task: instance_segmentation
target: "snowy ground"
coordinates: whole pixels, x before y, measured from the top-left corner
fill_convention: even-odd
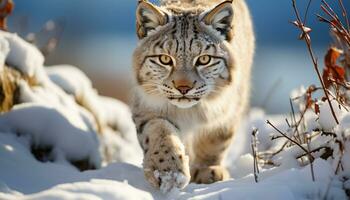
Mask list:
[[[182,191],[174,191],[170,194],[165,195],[151,188],[144,179],[141,166],[123,163],[112,163],[100,169],[81,172],[70,166],[58,163],[45,163],[39,162],[30,154],[25,146],[19,142],[15,135],[7,134],[0,134],[0,199],[167,199],[216,199],[221,200],[240,199],[319,199],[323,197],[328,189],[329,199],[346,199],[341,183],[334,178],[332,167],[326,161],[320,160],[315,161],[316,182],[312,183],[309,167],[301,168],[272,169],[261,172],[259,176],[259,183],[255,183],[253,176],[253,157],[249,154],[238,156],[248,150],[248,145],[245,128],[241,131],[234,142],[227,161],[232,174],[235,179],[229,181],[207,185],[201,185],[191,184]],[[259,111],[252,111],[253,116],[248,123],[264,128],[268,131],[269,127],[263,125],[266,117]],[[272,117],[272,119],[283,119],[278,117]]]
[[[153,188],[145,181],[141,167],[142,158],[141,151],[137,144],[136,135],[128,107],[119,101],[100,96],[92,89],[90,81],[82,72],[71,66],[57,66],[44,69],[43,65],[44,59],[38,50],[15,35],[0,32],[0,64],[6,63],[30,77],[34,77],[39,84],[32,86],[24,81],[18,81],[21,104],[15,105],[11,111],[0,115],[0,199],[81,199],[85,200],[92,199],[216,199],[220,200],[239,199],[347,199],[343,188],[350,188],[350,181],[341,181],[341,177],[349,177],[345,174],[336,176],[331,162],[319,159],[314,162],[315,182],[311,180],[310,166],[299,167],[294,159],[287,159],[289,155],[282,155],[280,159],[284,162],[278,167],[261,169],[257,183],[255,183],[253,173],[253,160],[250,144],[252,128],[259,128],[259,149],[268,149],[271,145],[270,134],[277,132],[265,123],[267,119],[273,122],[281,130],[286,131],[285,116],[267,116],[260,109],[252,110],[237,134],[225,162],[234,178],[228,181],[207,185],[191,184],[181,191],[173,191],[168,194],[163,194]],[[46,155],[39,162],[32,154],[34,148],[48,150]],[[71,164],[82,160],[86,161],[91,170],[80,171]],[[324,122],[329,126],[335,125]]]

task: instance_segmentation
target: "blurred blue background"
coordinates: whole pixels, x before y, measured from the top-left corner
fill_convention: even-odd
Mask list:
[[[86,73],[92,80],[99,93],[118,98],[126,102],[131,85],[131,54],[137,42],[135,31],[135,18],[134,14],[137,0],[15,0],[15,9],[9,20],[9,29],[13,32],[18,32],[21,36],[30,38],[32,33],[39,33],[36,37],[40,37],[43,27],[52,25],[51,21],[56,22],[56,26],[61,32],[56,50],[47,56],[46,65],[65,64],[76,65]],[[294,20],[294,15],[291,4],[291,0],[267,0],[263,1],[255,0],[247,0],[251,10],[256,32],[257,45],[253,76],[253,81],[251,102],[252,106],[265,108],[268,113],[283,113],[289,111],[289,94],[291,90],[298,87],[302,84],[306,86],[318,82],[304,43],[297,39],[299,33],[296,28],[288,22]],[[313,45],[319,59],[321,68],[324,54],[328,47],[331,40],[327,25],[319,23],[316,18],[316,13],[321,13],[320,0],[314,0],[311,5],[307,24],[314,30],[311,34]],[[307,4],[308,0],[298,0],[298,5],[302,14]],[[345,1],[345,7],[350,9],[350,1]]]

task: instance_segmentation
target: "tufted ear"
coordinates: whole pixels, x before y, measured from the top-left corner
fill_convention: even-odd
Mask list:
[[[233,10],[232,4],[232,0],[228,0],[219,4],[204,14],[204,16],[202,19],[205,24],[210,26],[219,32],[224,37],[228,40],[230,40],[232,36],[232,29],[231,29],[234,11]]]
[[[155,29],[159,26],[161,26],[167,23],[168,17],[167,15],[158,8],[152,4],[144,0],[139,0],[139,2],[136,13],[136,22],[137,34],[140,39],[141,39],[147,36],[149,32],[150,31]]]

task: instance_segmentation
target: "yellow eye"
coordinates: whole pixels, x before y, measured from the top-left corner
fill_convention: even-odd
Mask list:
[[[161,64],[166,65],[173,65],[173,62],[171,57],[166,55],[160,55],[159,58],[159,62],[160,60]]]
[[[200,56],[197,60],[196,65],[205,65],[209,64],[211,60],[211,56],[207,55],[202,55],[204,56]]]

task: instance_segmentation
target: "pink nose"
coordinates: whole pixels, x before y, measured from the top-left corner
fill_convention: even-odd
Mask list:
[[[180,92],[180,93],[184,95],[188,93],[192,88],[193,87],[185,86],[179,86],[175,88]]]

